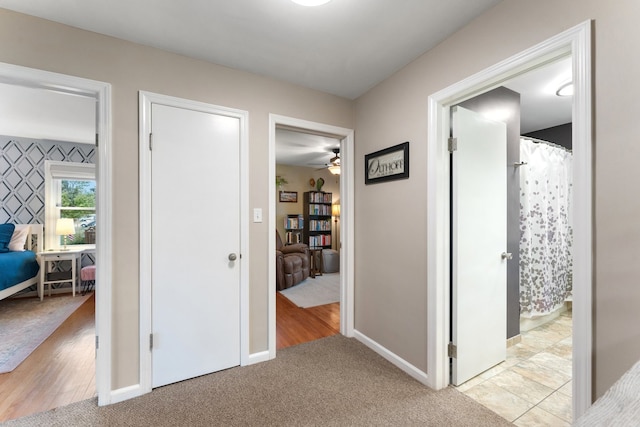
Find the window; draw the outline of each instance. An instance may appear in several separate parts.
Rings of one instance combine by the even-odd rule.
[[[75,246],[95,244],[96,220],[95,210],[96,196],[95,165],[82,163],[50,161],[45,161],[45,248],[50,249],[57,249],[64,245]],[[56,235],[56,225],[61,218],[68,218],[73,220],[73,233],[62,235]]]

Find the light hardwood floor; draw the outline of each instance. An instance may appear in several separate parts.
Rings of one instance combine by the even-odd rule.
[[[95,298],[93,295],[65,321],[58,329],[12,372],[0,374],[0,422],[47,410],[96,396],[95,375]]]
[[[9,420],[59,407],[96,396],[95,375],[95,297],[91,297],[73,314],[41,345],[21,364],[12,372],[0,375],[0,423]],[[278,292],[276,298],[277,311],[277,350],[339,333],[339,303],[331,304],[304,309],[298,307]]]

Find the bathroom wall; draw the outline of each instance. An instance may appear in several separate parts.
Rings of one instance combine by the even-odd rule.
[[[570,150],[572,149],[572,123],[567,123],[562,125],[552,127],[528,133],[523,136],[530,136],[528,137],[536,138],[551,142],[562,146]]]

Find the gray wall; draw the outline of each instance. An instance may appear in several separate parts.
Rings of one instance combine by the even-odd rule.
[[[523,136],[529,136],[529,137],[541,139],[550,142],[560,145],[570,150],[572,149],[572,123],[567,123],[565,124],[556,126],[528,133]]]
[[[520,315],[519,300],[519,242],[520,238],[519,217],[519,194],[520,186],[518,169],[509,165],[519,161],[520,153],[520,94],[504,87],[500,87],[468,100],[458,105],[481,114],[494,110],[504,110],[512,112],[504,121],[507,126],[507,164],[506,168],[507,180],[507,252],[513,253],[513,258],[507,264],[507,324],[506,337],[510,338],[520,333],[519,320]]]

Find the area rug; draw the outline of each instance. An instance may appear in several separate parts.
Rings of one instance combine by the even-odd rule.
[[[24,360],[43,342],[77,309],[92,295],[80,295],[76,294],[75,298],[70,295],[47,297],[42,301],[37,298],[8,298],[0,301],[0,374],[12,371]]]
[[[334,303],[340,301],[340,273],[326,273],[321,276],[317,276],[314,278],[309,277],[301,283],[289,288],[279,292],[299,307],[305,308]]]

